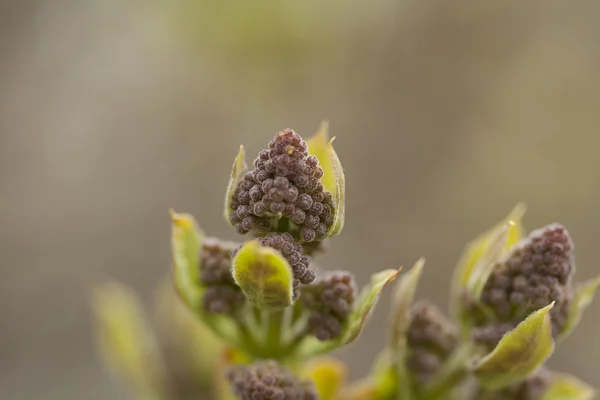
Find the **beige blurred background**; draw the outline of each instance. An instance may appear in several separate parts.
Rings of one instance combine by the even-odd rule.
[[[0,1],[0,385],[0,399],[127,399],[120,385],[109,377],[97,360],[93,344],[88,292],[96,284],[113,278],[131,285],[148,300],[167,271],[169,262],[169,207],[194,214],[208,233],[230,239],[236,238],[221,217],[222,198],[230,166],[240,142],[254,155],[279,130],[288,126],[307,136],[327,117],[347,176],[347,226],[320,263],[354,271],[362,283],[376,270],[412,264],[419,256],[427,256],[427,269],[418,294],[446,306],[448,278],[465,242],[502,218],[521,199],[529,205],[525,226],[532,229],[557,220],[567,225],[576,243],[579,280],[600,274],[598,255],[600,176],[600,2],[594,0],[494,1],[441,0],[225,1],[192,0],[148,1]],[[557,351],[550,364],[600,386],[599,358],[600,304],[598,298],[577,331]],[[350,364],[353,378],[364,374],[380,346],[389,298],[385,296],[359,343],[339,353]]]

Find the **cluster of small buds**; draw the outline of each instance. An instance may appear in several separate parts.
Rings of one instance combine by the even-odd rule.
[[[301,300],[306,307],[310,310],[310,315],[308,327],[310,332],[321,341],[329,340],[338,337],[342,332],[343,326],[352,309],[356,294],[356,287],[353,276],[347,272],[334,272],[327,276],[306,287],[302,294]]]
[[[222,313],[230,314],[241,308],[245,301],[245,297],[235,282],[231,273],[231,251],[236,245],[232,243],[222,242],[216,239],[208,238],[203,244],[200,255],[200,282],[205,288],[203,300],[203,307],[206,312],[215,314]]]
[[[483,291],[481,300],[484,305],[493,312],[494,321],[482,321],[474,331],[474,339],[480,343],[493,347],[503,334],[514,327],[533,311],[545,307],[554,301],[555,305],[550,311],[554,336],[559,335],[563,330],[572,298],[572,291],[571,277],[575,269],[574,264],[573,243],[566,229],[559,224],[553,224],[533,232],[513,249],[508,258],[497,263]]]
[[[228,378],[235,394],[242,400],[317,400],[319,398],[312,382],[308,380],[300,380],[289,371],[280,366],[274,361],[269,360],[257,363],[247,366],[238,366],[229,371]]]
[[[518,400],[541,400],[550,385],[552,377],[550,373],[545,369],[541,369],[524,381],[495,392],[483,392],[478,395],[477,399],[484,400],[503,400],[507,399]]]
[[[254,163],[255,169],[243,176],[234,193],[231,203],[231,221],[235,226],[238,233],[243,234],[253,231],[263,233],[270,230],[272,218],[286,218],[297,226],[301,240],[305,242],[324,239],[334,221],[334,207],[332,194],[325,190],[320,180],[325,175],[316,156],[308,156],[308,147],[301,137],[289,128],[277,133],[269,145],[269,149],[261,151]]]
[[[408,351],[406,365],[416,383],[421,386],[427,384],[454,350],[458,340],[458,332],[456,328],[442,313],[435,305],[427,301],[422,301],[413,306],[411,313],[411,319],[407,335]]]

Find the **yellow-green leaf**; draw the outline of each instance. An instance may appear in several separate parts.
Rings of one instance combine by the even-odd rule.
[[[199,308],[202,300],[203,289],[200,284],[199,257],[205,235],[199,228],[191,215],[187,214],[179,214],[171,209],[172,229],[172,246],[174,269],[174,274],[175,286],[180,296],[189,307],[195,310]]]
[[[240,179],[248,169],[245,158],[245,151],[243,146],[240,146],[239,151],[234,161],[232,168],[228,185],[226,192],[224,214],[226,220],[231,226],[231,201]]]
[[[336,138],[329,139],[329,125],[327,121],[323,121],[318,131],[307,143],[310,154],[316,156],[319,160],[319,164],[323,169],[324,175],[321,179],[324,188],[332,194],[335,208],[334,213],[334,222],[327,235],[329,237],[340,233],[343,227],[345,218],[345,177],[341,163],[333,147],[333,142]]]
[[[553,373],[550,386],[540,400],[590,400],[594,398],[596,393],[595,389],[575,377],[565,374]]]
[[[335,349],[353,342],[360,334],[371,312],[378,300],[384,287],[394,281],[400,272],[401,268],[397,270],[389,269],[372,275],[370,284],[363,288],[355,302],[351,313],[343,328],[343,332],[338,338],[326,341],[319,341],[315,338],[311,336],[307,337],[295,350],[295,355],[300,358],[308,357],[314,355],[329,353]]]
[[[117,283],[110,283],[98,288],[94,293],[92,305],[97,322],[97,330],[98,348],[106,364],[118,377],[123,379],[130,385],[140,399],[159,399],[164,393],[164,365],[159,353],[158,345],[152,331],[147,322],[140,300],[129,288]]]
[[[319,164],[324,172],[321,182],[326,190],[330,192],[335,198],[336,186],[335,177],[333,171],[333,166],[327,150],[327,146],[330,141],[329,134],[329,125],[328,121],[323,121],[318,130],[311,138],[306,141],[309,153],[315,156],[319,159]]]
[[[320,358],[311,361],[303,365],[299,374],[301,377],[311,379],[314,383],[318,393],[320,400],[336,400],[338,395],[346,383],[348,370],[344,363],[332,358]]]
[[[232,260],[233,270],[233,276],[237,284],[242,290],[250,302],[262,309],[274,310],[284,308],[292,304],[293,284],[293,275],[291,267],[283,255],[273,248],[260,245],[258,241],[253,240],[244,244]]]
[[[464,306],[465,296],[471,301],[477,301],[493,268],[493,262],[504,256],[524,236],[524,229],[522,223],[522,218],[527,208],[523,203],[519,203],[504,220],[488,231],[476,238],[467,245],[459,262],[455,268],[452,281],[450,306],[454,316],[461,321],[463,329],[468,327],[468,317]]]
[[[475,265],[466,283],[466,287],[465,288],[471,297],[472,298],[478,301],[490,275],[493,271],[494,266],[496,261],[500,259],[505,249],[511,225],[510,221],[509,223],[497,230],[494,235],[493,235],[485,252]]]
[[[424,265],[425,261],[422,257],[406,274],[401,277],[395,287],[392,296],[392,302],[391,321],[392,333],[390,339],[390,355],[394,361],[391,370],[398,381],[396,389],[398,398],[410,400],[415,398],[410,382],[409,375],[405,362],[406,348],[407,345],[405,336],[410,324],[410,312],[414,297]],[[383,386],[380,386],[380,390],[384,390]]]
[[[569,335],[578,324],[586,308],[591,304],[596,290],[600,284],[600,277],[597,277],[577,286],[576,295],[570,309],[567,322],[563,331],[561,334],[560,338],[563,339]]]
[[[526,378],[545,362],[552,353],[554,348],[554,342],[552,336],[551,322],[549,312],[554,303],[532,313],[514,329],[506,334],[500,341],[492,352],[479,361],[474,368],[475,375],[483,386],[489,389],[499,389]]]
[[[525,203],[518,203],[515,207],[504,220],[491,229],[476,238],[467,245],[460,260],[455,269],[454,280],[455,286],[462,287],[465,285],[477,263],[481,259],[496,236],[498,231],[504,228],[510,221],[514,222],[514,226],[507,238],[506,245],[506,249],[513,246],[524,236],[524,230],[522,224],[522,218],[526,210]]]
[[[414,297],[422,271],[424,266],[425,260],[422,258],[406,273],[400,278],[396,284],[392,295],[391,318],[391,325],[392,331],[390,344],[392,348],[396,348],[405,334],[410,324],[410,312]]]

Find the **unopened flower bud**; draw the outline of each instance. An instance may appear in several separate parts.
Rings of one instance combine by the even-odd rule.
[[[422,385],[426,384],[448,358],[456,346],[458,338],[458,332],[456,328],[441,312],[436,306],[429,302],[423,301],[415,305],[411,311],[411,319],[407,335],[408,350],[406,363],[407,367],[417,384]]]
[[[572,240],[564,226],[553,224],[532,232],[528,237],[517,244],[506,259],[497,262],[485,286],[481,296],[481,303],[492,311],[493,319],[482,317],[472,335],[477,342],[493,347],[505,332],[513,328],[528,315],[532,312],[554,302],[554,306],[550,312],[552,319],[553,334],[556,338],[564,329],[573,295],[571,277],[575,270]]]
[[[312,381],[299,379],[289,371],[279,365],[274,361],[269,360],[245,366],[239,366],[230,370],[228,374],[228,379],[235,395],[241,400],[318,400],[318,395]]]
[[[337,337],[341,334],[343,326],[352,309],[356,294],[356,287],[353,276],[349,273],[345,272],[335,272],[324,278],[304,288],[301,299],[304,304],[311,312],[309,323],[309,329],[320,341],[329,340]]]
[[[306,143],[290,128],[276,134],[269,144],[269,149],[261,151],[254,163],[255,169],[242,177],[229,204],[231,208],[230,219],[238,233],[263,232],[270,230],[269,219],[287,217],[297,226],[301,239],[305,242],[324,239],[334,220],[334,207],[332,195],[325,191],[319,180],[324,174],[317,158],[309,155]]]
[[[206,312],[215,314],[224,313],[231,314],[242,306],[245,302],[245,298],[239,287],[235,283],[231,271],[231,252],[237,244],[224,242],[211,238],[207,238],[204,242],[200,254],[200,282],[205,288],[203,300],[203,308]]]

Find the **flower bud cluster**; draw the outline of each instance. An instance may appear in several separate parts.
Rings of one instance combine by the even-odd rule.
[[[235,394],[242,400],[318,400],[318,395],[311,381],[299,379],[290,372],[273,361],[264,361],[255,364],[244,366],[238,366],[229,371],[228,378]]]
[[[456,328],[432,302],[424,301],[415,305],[411,311],[411,319],[407,335],[408,352],[406,361],[407,367],[416,383],[421,386],[427,384],[454,350],[458,340],[458,333]]]
[[[200,256],[200,282],[205,288],[203,300],[203,307],[206,312],[215,314],[224,313],[231,314],[240,308],[245,302],[245,297],[238,286],[236,285],[231,273],[231,252],[235,245],[231,243],[227,243],[211,238],[207,238],[203,244]]]
[[[332,195],[325,189],[320,181],[324,174],[317,157],[308,155],[308,147],[301,137],[289,128],[277,133],[269,145],[269,149],[261,151],[254,163],[255,169],[243,176],[234,193],[231,203],[231,221],[235,226],[238,233],[243,234],[253,231],[261,233],[271,230],[272,221],[285,217],[298,228],[300,238],[305,242],[324,239],[334,221],[334,207]]]
[[[554,337],[563,331],[573,294],[571,277],[575,269],[573,250],[573,243],[566,229],[557,223],[532,232],[529,236],[513,248],[508,258],[497,263],[482,293],[481,302],[493,313],[493,320],[483,319],[474,331],[474,339],[478,342],[493,347],[505,332],[513,328],[529,314],[555,301],[554,307],[550,310]]]
[[[310,310],[309,331],[320,340],[329,340],[337,337],[341,334],[345,322],[351,311],[356,295],[356,287],[353,276],[347,272],[335,272],[327,276],[304,288],[301,298],[304,305]]]

